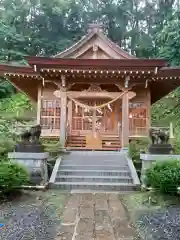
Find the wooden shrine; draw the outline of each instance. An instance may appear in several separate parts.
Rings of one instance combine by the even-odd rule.
[[[168,67],[168,62],[163,59],[138,59],[123,50],[104,35],[100,25],[90,25],[88,32],[80,41],[64,51],[50,58],[46,57],[25,57],[29,66],[20,66],[0,65],[0,71],[1,75],[6,77],[19,91],[23,92],[33,101],[37,102],[37,123],[40,123],[43,129],[42,136],[49,138],[59,138],[62,145],[69,148],[103,149],[117,150],[128,145],[129,139],[136,137],[146,137],[151,124],[150,105],[160,99],[179,86],[180,74],[180,68],[174,68]]]

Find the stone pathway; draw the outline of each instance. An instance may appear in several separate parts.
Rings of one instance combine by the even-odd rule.
[[[58,231],[56,238],[56,240],[120,240],[134,240],[139,239],[136,234],[134,228],[130,225],[126,211],[122,205],[118,194],[112,193],[107,194],[105,193],[94,193],[96,194],[88,193],[83,194],[72,194],[67,204],[64,212],[62,218],[62,223]]]

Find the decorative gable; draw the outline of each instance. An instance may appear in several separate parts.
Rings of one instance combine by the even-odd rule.
[[[89,59],[133,59],[137,57],[131,55],[123,50],[117,45],[105,36],[103,33],[101,25],[95,24],[91,24],[88,30],[88,34],[83,37],[82,38],[82,39],[72,46],[64,51],[56,55],[55,58],[73,58],[78,59],[76,58]]]

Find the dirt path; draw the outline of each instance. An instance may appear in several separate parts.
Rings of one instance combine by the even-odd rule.
[[[73,194],[70,198],[64,211],[62,219],[62,223],[59,230],[57,235],[56,240],[112,240],[132,240],[139,239],[136,234],[134,228],[129,225],[128,217],[126,212],[120,201],[118,194],[108,194],[98,193],[94,194],[88,193],[83,194]]]

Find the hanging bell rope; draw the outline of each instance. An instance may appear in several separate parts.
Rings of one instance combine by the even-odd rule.
[[[106,103],[100,105],[92,106],[87,105],[80,102],[75,99],[68,93],[67,92],[67,97],[71,100],[77,105],[83,108],[90,110],[95,110],[100,109],[107,106],[116,101],[120,98],[129,91],[127,90],[126,90],[117,97],[113,99]]]

